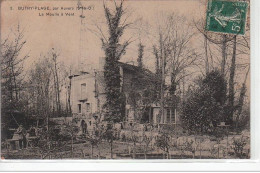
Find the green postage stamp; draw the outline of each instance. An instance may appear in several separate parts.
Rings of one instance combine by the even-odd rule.
[[[239,34],[244,35],[245,33],[246,18],[247,10],[248,5],[247,2],[235,1],[212,0],[211,0],[208,1],[208,6],[206,16],[206,30],[216,32],[232,34]]]

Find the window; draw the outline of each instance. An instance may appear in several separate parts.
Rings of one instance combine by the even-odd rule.
[[[175,123],[175,113],[176,113],[175,109],[171,108],[167,108],[167,122],[174,123]]]
[[[81,113],[81,104],[78,104],[78,113]]]
[[[91,110],[90,103],[86,103],[86,111],[87,113],[91,112]]]
[[[84,84],[81,84],[81,99],[86,99],[87,92],[86,87],[86,83],[82,83]]]
[[[177,115],[176,109],[173,109],[172,107],[172,117],[171,122],[176,123],[176,119],[175,119]]]
[[[166,122],[170,122],[171,124],[170,120],[171,122],[171,109],[169,108],[167,108],[167,117],[165,121]]]

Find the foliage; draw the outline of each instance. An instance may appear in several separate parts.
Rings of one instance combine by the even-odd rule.
[[[152,141],[153,139],[152,133],[149,134],[151,135],[146,135],[144,132],[143,136],[142,141],[145,145],[146,147],[147,148]]]
[[[158,136],[156,140],[156,146],[162,150],[167,153],[167,158],[169,154],[170,144],[170,138],[166,133],[162,133],[164,134]]]
[[[214,130],[214,134],[213,132],[214,136],[215,138],[216,136],[216,141],[219,142],[221,141],[219,140],[222,140],[227,134],[227,129],[225,129],[222,127],[216,127]]]
[[[92,146],[97,146],[101,143],[103,138],[105,138],[105,127],[101,125],[99,126],[97,122],[97,129],[96,127],[93,134],[89,134],[86,136],[87,140],[91,143]]]
[[[88,133],[86,137],[87,141],[89,141],[91,146],[91,158],[93,158],[93,149],[95,145],[98,149],[98,156],[100,156],[100,150],[99,146],[102,142],[103,138],[104,140],[105,134],[105,129],[103,125],[98,125],[98,123],[96,123],[96,128],[95,128],[93,133]]]
[[[116,130],[112,127],[107,127],[107,128],[104,133],[103,136],[103,138],[109,142],[109,143],[113,143],[114,140],[116,140]]]
[[[241,112],[241,114],[240,115],[236,115],[240,113],[239,112],[234,115],[238,116],[240,117],[236,117],[236,132],[238,133],[246,129],[250,129],[250,111],[249,107],[245,107]]]
[[[50,101],[51,97],[51,73],[52,75],[51,67],[51,63],[49,59],[48,58],[44,58],[44,59],[39,60],[31,70],[29,74],[29,80],[28,84],[31,86],[29,91],[28,89],[28,91],[30,106],[30,114],[33,114],[44,117],[48,114],[50,114],[51,109],[51,105]]]
[[[234,150],[236,156],[240,158],[243,156],[243,152],[244,148],[245,147],[247,143],[247,139],[246,138],[242,136],[243,137],[241,137],[237,139],[233,139],[233,146],[230,147]]]
[[[190,132],[194,132],[209,133],[213,131],[221,121],[225,121],[225,113],[226,105],[225,107],[226,93],[226,82],[224,78],[219,71],[215,70],[207,74],[206,78],[199,80],[199,87],[190,92],[186,100],[182,109],[182,113],[181,118],[183,126]]]
[[[159,37],[157,45],[153,47],[153,51],[156,59],[156,75],[163,72],[165,73],[157,76],[162,79],[163,84],[166,76],[169,77],[170,85],[166,88],[169,92],[171,104],[173,104],[173,106],[177,106],[176,103],[178,101],[176,98],[177,93],[176,92],[180,83],[186,76],[191,75],[190,68],[197,64],[198,54],[193,47],[191,41],[195,34],[185,18],[185,16],[172,13],[164,17],[166,18],[161,21],[163,22],[160,26],[159,33]]]
[[[143,59],[144,49],[144,45],[140,43],[138,46],[139,47],[138,52],[138,57],[137,61],[138,63],[138,67],[143,68]]]
[[[71,136],[69,137],[75,138],[75,137],[79,131],[80,130],[78,126],[72,123],[73,124],[68,124],[64,125],[62,131],[61,129],[60,135],[67,136]]]
[[[121,136],[121,140],[124,142],[128,141],[127,140],[126,135],[123,133]]]
[[[21,119],[25,118],[24,116],[26,111],[27,99],[24,92],[26,87],[24,80],[24,73],[23,64],[26,59],[29,55],[22,55],[23,48],[26,43],[24,39],[23,31],[21,31],[19,24],[16,30],[8,36],[8,38],[1,40],[0,69],[1,67],[1,103],[5,103],[1,105],[1,119],[2,117],[1,126],[1,130],[2,132],[1,139],[6,138],[7,130],[13,122],[11,121],[15,121],[15,126],[23,122],[15,119],[14,114],[18,114],[22,117]]]
[[[37,115],[42,117],[46,117],[52,114],[53,117],[57,117],[68,114],[65,110],[65,106],[62,110],[60,96],[64,83],[66,76],[64,69],[61,68],[62,63],[59,60],[59,56],[53,48],[47,55],[38,59],[38,60],[29,72],[28,79],[28,84],[31,88],[27,91],[29,100],[29,114]]]
[[[54,153],[64,150],[64,148],[67,143],[68,142],[63,142],[70,140],[70,136],[65,136],[67,135],[60,134],[60,129],[53,127],[48,129],[46,128],[44,128],[39,131],[39,137],[38,145],[41,155],[42,159],[44,159]]]
[[[65,150],[66,149],[66,145],[70,143],[71,145],[71,151],[73,154],[73,142],[76,138],[76,135],[79,131],[79,127],[72,123],[73,124],[55,125],[56,124],[49,125],[49,128],[45,127],[39,131],[39,138],[40,136],[37,147],[38,146],[43,159],[53,154],[55,155],[57,153]]]
[[[156,89],[155,86],[154,86],[157,81],[152,82],[152,81],[142,78],[134,78],[131,82],[132,86],[131,84],[130,90],[128,96],[128,104],[130,104],[134,110],[136,121],[142,123],[147,122],[147,117],[144,116],[145,113],[151,104],[156,102],[157,98],[157,96],[155,90]],[[137,85],[143,84],[141,86],[146,88],[142,88]],[[139,88],[139,90],[136,89]]]
[[[113,145],[114,139],[115,141],[117,136],[117,132],[116,130],[113,126],[113,124],[108,124],[104,133],[103,138],[110,144],[110,148],[111,160],[113,157]]]
[[[123,34],[124,30],[129,25],[125,24],[121,24],[121,19],[124,13],[123,4],[122,0],[119,6],[115,3],[116,8],[114,14],[113,14],[107,6],[104,5],[105,15],[107,21],[109,37],[108,39],[101,39],[103,44],[103,48],[105,52],[105,56],[104,77],[105,81],[106,101],[104,107],[106,111],[106,119],[113,122],[117,122],[122,121],[124,113],[124,96],[121,92],[121,88],[120,69],[118,62],[120,60],[121,56],[125,54],[125,50],[129,43],[125,42],[122,44],[119,43],[119,40]]]
[[[152,130],[152,128],[149,134],[147,134],[144,132],[143,131],[142,141],[141,141],[144,145],[144,150],[145,160],[147,157],[147,153],[149,146],[152,142],[154,138]]]
[[[195,149],[197,148],[193,147],[193,145],[194,141],[192,140],[188,141],[190,140],[186,140],[184,144],[185,146],[185,150],[192,152],[194,155],[195,153]]]
[[[212,96],[216,101],[218,103],[224,104],[225,100],[226,102],[227,93],[226,95],[227,89],[227,83],[225,79],[218,70],[214,70],[212,71],[206,75],[205,79],[202,80],[201,86],[202,90],[205,86],[205,88],[209,88]]]

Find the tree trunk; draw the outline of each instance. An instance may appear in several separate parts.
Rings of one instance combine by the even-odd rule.
[[[236,118],[236,129],[238,128],[238,124],[240,116],[240,115],[242,112],[242,110],[244,102],[244,98],[246,91],[246,82],[250,69],[249,67],[245,77],[240,93],[240,95],[237,108],[238,110]]]
[[[217,159],[221,158],[220,157],[220,141],[218,141],[218,151],[217,155],[218,153]],[[218,138],[218,140],[219,140],[219,139]]]
[[[223,35],[222,50],[222,58],[221,69],[221,73],[224,77],[225,73],[226,58],[227,54],[226,53],[227,49],[226,51],[227,41],[227,36],[225,35]]]
[[[69,113],[70,115],[72,111],[71,110],[71,91],[72,81],[70,80],[72,80],[70,76],[69,83],[68,96],[68,105]]]
[[[110,147],[111,159],[113,159],[113,142],[111,142],[110,145]]]
[[[147,147],[145,146],[144,151],[144,155],[146,161],[147,158]]]
[[[200,152],[200,160],[201,158],[201,150],[202,152],[201,143],[201,139],[199,140]]]
[[[14,88],[16,101],[18,101],[18,91],[16,79],[16,75],[14,71],[14,66],[12,63],[11,70],[12,68],[12,73],[14,84]]]
[[[205,50],[205,71],[207,75],[209,72],[209,68],[208,55],[207,50],[208,52],[208,45],[206,36],[204,36],[204,40]]]
[[[73,159],[73,143],[74,143],[73,139],[73,135],[72,134],[71,143],[71,155]]]
[[[57,56],[58,55],[54,54],[54,61],[55,65],[54,63],[55,70],[56,82],[56,87],[57,91],[56,89],[57,94],[56,92],[57,96],[57,109],[59,114],[61,110],[60,98],[60,94],[59,81],[58,73],[57,66]]]
[[[236,37],[238,36],[234,36],[233,51],[233,53],[231,63],[230,71],[229,86],[229,99],[230,113],[227,118],[228,118],[227,121],[230,125],[232,122],[234,111],[234,81],[236,66]]]
[[[47,139],[48,147],[47,145],[48,149],[49,151],[50,149],[50,145],[49,132],[49,114],[47,114]]]
[[[176,75],[174,71],[171,73],[171,81],[170,92],[169,90],[171,99],[171,104],[175,106],[173,107],[176,108],[175,105],[176,100],[174,99],[175,97],[175,93],[177,88]]]
[[[161,123],[162,122],[163,124],[164,120],[164,84],[165,78],[164,80],[165,72],[165,59],[163,51],[163,47],[162,34],[160,34],[160,50],[161,62],[162,60],[161,65],[161,73],[162,71],[161,76],[161,91],[160,96],[161,94],[160,108],[161,122],[158,123]]]
[[[93,145],[91,143],[91,159],[93,159]]]
[[[165,151],[163,151],[163,159],[165,159]]]
[[[133,150],[133,159],[135,159],[136,155],[136,145],[134,141]]]
[[[98,159],[102,158],[101,157],[100,146],[99,145],[97,146],[98,150]]]
[[[131,154],[131,147],[129,143],[128,144],[128,151],[129,157]]]
[[[159,59],[158,51],[156,47],[154,45],[153,47],[153,53],[155,57],[156,61],[155,62],[155,70],[156,68],[155,72],[156,70],[156,75],[159,75],[160,68]]]

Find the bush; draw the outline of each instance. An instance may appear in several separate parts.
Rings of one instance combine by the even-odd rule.
[[[215,70],[208,74],[204,79],[200,79],[199,82],[198,87],[190,91],[189,92],[182,108],[181,119],[185,129],[192,133],[197,133],[212,134],[216,126],[222,121],[226,121],[227,118],[225,117],[226,113],[226,108],[225,104],[226,96],[226,82],[224,78],[219,71]]]
[[[158,136],[156,140],[156,146],[162,150],[167,154],[167,158],[169,158],[170,141],[170,139],[168,135],[167,134],[163,134],[159,136]]]
[[[243,157],[243,153],[244,147],[245,147],[247,143],[247,139],[246,138],[242,136],[243,137],[241,137],[237,139],[233,139],[233,146],[230,147],[233,149],[236,156],[237,157],[241,158]]]
[[[238,117],[240,118],[236,121],[239,121],[235,124],[237,125],[236,128],[236,132],[239,133],[246,129],[250,129],[250,109],[251,108],[248,107],[244,108],[240,116]]]
[[[121,136],[121,140],[124,142],[126,142],[126,138],[125,134],[122,134]]]

